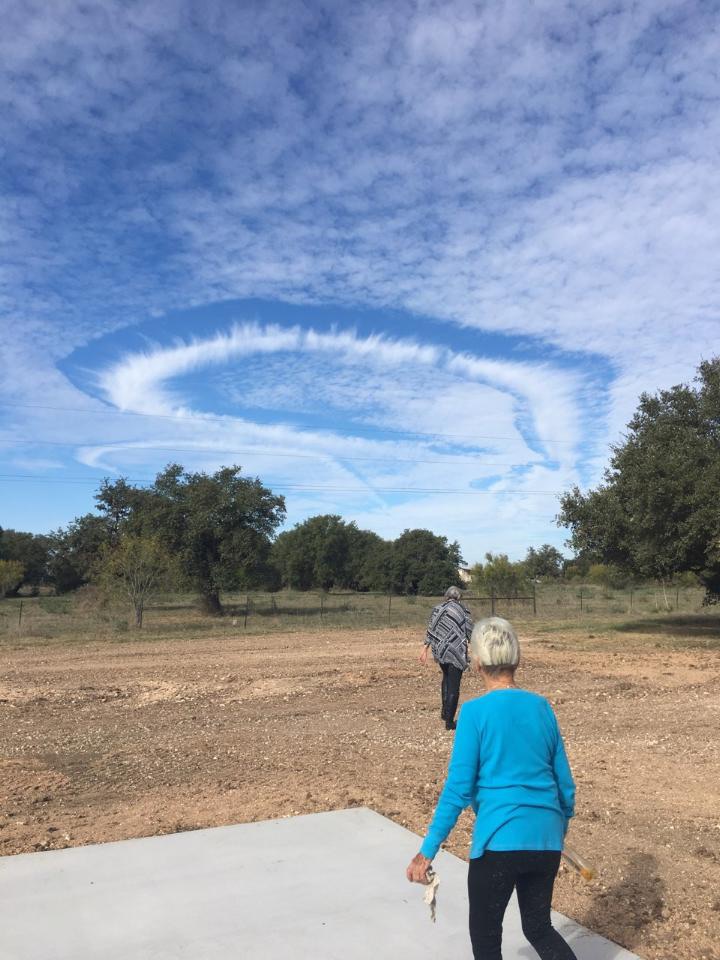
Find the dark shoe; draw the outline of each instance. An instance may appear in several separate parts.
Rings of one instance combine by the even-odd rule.
[[[453,720],[446,720],[445,727],[446,725],[446,730],[451,731],[455,730],[456,728],[456,722]]]

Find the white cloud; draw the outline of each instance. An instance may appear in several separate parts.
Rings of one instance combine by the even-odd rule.
[[[445,322],[450,347],[457,326],[524,337],[529,352],[499,361],[403,340],[246,327],[237,339],[198,329],[196,342],[154,349],[107,374],[102,386],[120,407],[150,413],[181,411],[176,423],[166,422],[168,443],[197,440],[197,429],[182,419],[181,378],[225,357],[275,356],[282,338],[293,357],[327,356],[381,371],[434,369],[444,359],[459,381],[494,385],[504,430],[515,430],[524,410],[562,478],[595,479],[606,442],[617,437],[641,391],[689,378],[699,358],[717,351],[720,278],[717,268],[720,195],[716,158],[720,127],[716,70],[718,27],[713,10],[675,0],[651,0],[643,4],[549,2],[481,8],[467,0],[315,6],[179,2],[81,4],[72,0],[42,5],[10,0],[0,41],[3,162],[6,177],[0,206],[2,399],[92,409],[97,439],[126,440],[128,429],[59,374],[57,362],[93,338],[177,308],[244,297],[406,309]],[[421,422],[434,430],[452,412],[457,394],[449,387],[434,405],[411,391],[395,390],[377,417]],[[15,417],[9,434],[92,439],[78,423],[52,423],[37,409]],[[204,427],[219,444],[254,438],[252,423]],[[136,420],[138,444],[162,440],[156,422]],[[353,394],[347,375],[337,372],[334,397]],[[539,344],[553,347],[557,360],[533,360]],[[276,443],[328,445],[282,434]],[[365,448],[369,441],[347,437],[347,449]],[[482,406],[482,393],[475,385],[466,389]]]
[[[537,516],[542,509],[546,525],[556,509],[554,499],[533,492],[560,490],[577,478],[575,467],[577,452],[568,435],[564,455],[558,456],[552,446],[553,425],[577,434],[573,423],[575,376],[551,365],[489,360],[429,344],[336,330],[330,332],[247,323],[234,325],[230,331],[125,356],[100,374],[98,380],[109,402],[125,411],[176,418],[165,430],[180,431],[187,437],[180,459],[196,468],[212,469],[229,460],[235,442],[240,462],[289,496],[292,520],[302,519],[302,503],[312,504],[312,512],[331,509],[363,517],[377,529],[396,536],[405,526],[431,523],[425,510],[429,503],[446,503],[433,527],[447,518],[454,536],[460,536],[473,557],[488,548],[486,518]],[[204,419],[193,402],[192,384],[182,376],[196,371],[219,381],[221,391],[236,396],[244,408],[270,407],[286,424],[263,424],[242,416]],[[88,466],[109,468],[147,463],[149,458],[173,459],[174,443],[139,442],[85,447],[77,455]],[[336,430],[293,427],[293,415],[333,410],[340,424]],[[543,391],[549,378],[568,405],[555,425],[549,417]],[[363,436],[364,425],[390,429],[390,436]],[[533,449],[534,443],[551,448],[543,454]],[[431,494],[432,490],[447,491],[444,498]],[[509,512],[505,505],[509,498],[516,505]]]
[[[98,375],[99,385],[109,401],[120,409],[142,413],[183,414],[183,409],[165,390],[165,382],[204,366],[218,366],[253,354],[294,353],[305,355],[321,354],[331,370],[338,360],[356,364],[355,375],[362,376],[374,368],[389,373],[388,386],[393,386],[396,379],[419,374],[425,392],[419,399],[424,402],[432,398],[434,389],[443,389],[442,377],[447,371],[461,375],[457,387],[464,388],[465,384],[483,383],[495,390],[507,391],[526,402],[532,423],[531,429],[540,443],[550,442],[561,432],[571,454],[578,437],[575,427],[577,378],[558,367],[488,359],[454,352],[450,349],[408,340],[375,335],[362,337],[353,332],[334,330],[330,332],[245,323],[233,326],[229,333],[217,333],[213,337],[128,355]],[[443,420],[432,430],[427,428],[427,416],[421,421],[424,433],[442,432]],[[478,431],[470,411],[468,431]],[[427,414],[437,420],[437,412],[428,408]],[[449,402],[457,402],[459,397],[456,390]],[[411,430],[411,424],[401,423],[403,429]],[[547,387],[549,380],[553,385],[551,392]],[[407,394],[402,399],[407,404]]]

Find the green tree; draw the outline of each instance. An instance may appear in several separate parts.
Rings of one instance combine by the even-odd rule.
[[[0,528],[0,560],[13,560],[21,563],[24,569],[23,583],[37,588],[48,579],[48,560],[49,540],[47,536],[33,534],[26,532]]]
[[[91,580],[94,567],[104,547],[110,543],[110,532],[105,518],[92,514],[88,514],[74,520],[67,526],[51,533],[48,538],[48,572],[55,586],[56,592],[63,593],[76,589]]]
[[[393,584],[392,574],[393,544],[371,531],[357,530],[351,538],[351,566],[354,575],[349,587],[361,591],[390,592]]]
[[[214,614],[222,613],[220,598],[221,591],[257,585],[265,573],[271,545],[271,537],[285,515],[284,497],[274,494],[257,479],[242,478],[239,466],[224,467],[212,474],[202,472],[188,473],[179,464],[171,464],[157,476],[153,485],[146,490],[135,490],[131,511],[120,520],[124,532],[137,536],[156,538],[176,560],[188,582],[200,592],[205,610]],[[114,491],[112,483],[103,489],[104,502],[113,502]]]
[[[149,502],[150,492],[145,489],[134,487],[124,477],[112,482],[107,478],[102,481],[99,491],[95,494],[96,508],[106,523],[109,543],[114,544],[118,542],[124,530],[129,524],[134,514],[139,515],[142,511],[143,505]]]
[[[553,546],[549,544],[544,544],[538,548],[530,547],[523,562],[524,572],[528,578],[541,580],[556,579],[562,577],[565,561],[563,555]]]
[[[396,592],[412,595],[439,595],[449,586],[454,585],[461,586],[457,570],[462,561],[458,542],[450,543],[446,537],[437,535],[426,529],[408,529],[393,543],[391,560],[392,586]]]
[[[23,582],[24,576],[24,567],[19,561],[13,560],[0,560],[0,598],[4,597],[16,591]]]
[[[623,442],[615,446],[601,486],[584,494],[577,486],[562,497],[558,523],[570,528],[570,544],[575,550],[639,577],[655,578],[664,583],[678,572],[694,571],[706,588],[708,600],[720,595],[720,385],[720,357],[700,365],[694,386],[679,385],[653,395],[643,394]]]
[[[485,556],[485,563],[478,563],[471,570],[473,590],[477,593],[484,591],[488,593],[492,592],[500,596],[518,596],[527,585],[527,578],[524,563],[512,563],[507,554],[487,552]]]
[[[97,573],[100,584],[111,593],[118,593],[127,597],[132,605],[135,617],[135,624],[138,629],[142,627],[144,610],[147,603],[158,591],[168,586],[174,563],[166,549],[157,539],[145,537],[123,536],[114,544],[105,546],[98,560]]]
[[[461,561],[459,545],[425,530],[407,530],[394,542],[384,540],[374,532],[359,529],[354,522],[347,523],[337,515],[320,515],[308,519],[280,535],[273,546],[272,558],[279,571],[283,584],[298,590],[339,588],[366,591],[394,591],[402,593],[431,595],[441,593],[450,585],[459,583],[457,568]]]
[[[301,590],[316,589],[328,590],[334,587],[347,588],[355,581],[353,548],[360,532],[354,523],[347,524],[337,515],[318,515],[298,524],[294,528],[279,535],[273,547],[273,559],[280,571],[283,583],[292,588]]]

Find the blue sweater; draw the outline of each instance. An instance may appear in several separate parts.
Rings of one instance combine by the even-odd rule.
[[[459,717],[447,778],[420,852],[431,860],[452,829],[464,808],[471,805],[476,815],[470,857],[481,857],[486,850],[561,850],[569,819],[574,815],[575,787],[555,715],[548,701],[536,694],[515,688],[492,691],[463,705]]]

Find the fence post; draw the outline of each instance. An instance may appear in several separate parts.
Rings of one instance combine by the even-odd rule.
[[[495,594],[494,587],[491,587],[491,616],[495,616]]]
[[[22,620],[23,604],[23,600],[21,598],[20,602],[19,609],[18,626],[18,630],[20,628]]]
[[[320,598],[320,614],[321,620],[323,619],[324,615],[324,594],[321,593]]]
[[[246,628],[247,624],[249,609],[249,595],[247,595],[246,598],[246,603],[244,615],[244,628]]]
[[[533,584],[533,612],[535,616],[537,614],[536,593],[536,586],[537,585]]]
[[[583,591],[581,587],[579,596],[580,602],[580,612],[584,611],[583,610]]]
[[[392,593],[388,594],[388,623],[392,622],[391,621],[391,609]]]
[[[631,588],[630,591],[630,611],[633,611],[633,588]]]
[[[679,608],[679,588],[677,588],[676,591],[676,612]]]

